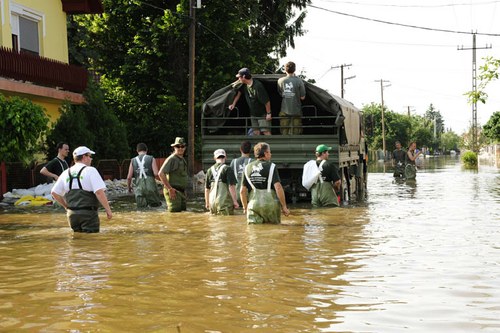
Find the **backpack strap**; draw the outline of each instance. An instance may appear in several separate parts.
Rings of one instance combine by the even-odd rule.
[[[323,164],[327,161],[325,160],[321,160],[323,161],[319,164],[318,169],[320,170],[321,174],[319,178],[319,182],[322,183],[323,183],[322,173],[323,171]]]
[[[268,178],[268,182],[267,191],[269,192],[271,191],[272,181],[273,176],[275,168],[276,165],[273,163],[271,163],[271,165]]]
[[[72,183],[74,179],[77,179],[78,185],[80,190],[83,190],[83,188],[81,184],[80,177],[82,173],[83,169],[84,169],[87,167],[85,166],[81,168],[76,177],[73,177],[70,169],[68,170],[69,178],[69,189],[71,192],[72,188]]]
[[[244,170],[244,174],[248,182],[252,188],[252,190],[255,190],[256,189],[250,178],[250,173],[249,166],[251,165],[247,164]]]
[[[143,155],[143,159],[141,160],[138,155],[137,157],[136,155],[135,159],[138,165],[139,177],[140,178],[147,178],[147,177],[144,166],[146,158],[146,155]]]

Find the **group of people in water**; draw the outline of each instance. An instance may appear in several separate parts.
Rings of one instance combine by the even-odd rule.
[[[407,151],[403,150],[400,141],[395,141],[395,149],[392,155],[392,166],[394,167],[394,171],[393,176],[397,178],[415,179],[416,175],[416,161],[419,156],[422,152],[417,149],[416,141],[411,142]]]
[[[232,160],[230,164],[226,164],[227,155],[224,149],[214,150],[214,164],[205,173],[205,207],[213,215],[229,215],[234,214],[235,209],[242,208],[248,223],[281,223],[281,215],[290,215],[277,166],[271,161],[272,153],[270,145],[264,142],[258,142],[252,149],[250,141],[244,141],[240,148],[241,156]],[[51,191],[52,196],[66,211],[69,224],[74,232],[99,232],[100,224],[98,213],[99,204],[104,208],[108,219],[113,216],[108,200],[105,194],[106,185],[97,169],[91,166],[94,151],[83,145],[73,150],[74,164],[70,167],[61,163],[60,173],[50,167],[53,177],[56,181]],[[180,212],[186,210],[186,189],[188,185],[188,169],[184,154],[187,145],[183,137],[177,137],[171,145],[173,152],[158,169],[154,157],[148,154],[147,146],[143,142],[137,145],[137,156],[131,159],[127,177],[128,192],[134,192],[137,208],[157,207],[162,205],[156,180],[158,176],[163,186],[163,193],[168,212]],[[316,147],[316,160],[312,161],[317,171],[308,176],[304,172],[304,177],[314,178],[308,188],[311,193],[313,207],[334,206],[340,205],[337,193],[340,189],[340,179],[337,167],[328,161],[332,147],[322,144]],[[55,159],[61,159],[69,150],[68,144],[61,144],[57,151],[63,153]],[[59,165],[56,160],[52,165]]]
[[[206,170],[204,195],[205,207],[212,215],[230,215],[234,214],[235,209],[242,208],[248,223],[281,223],[281,214],[288,216],[290,212],[287,205],[285,195],[277,166],[271,161],[272,153],[270,145],[264,142],[259,142],[252,149],[250,141],[244,141],[240,147],[241,155],[227,164],[227,155],[224,149],[216,149],[213,154],[214,164]],[[161,205],[157,190],[154,186],[156,175],[160,179],[164,187],[163,191],[169,212],[178,212],[186,210],[186,195],[185,190],[188,183],[187,164],[183,156],[186,141],[179,136],[172,145],[174,151],[165,161],[160,169],[155,171],[152,156],[148,155],[143,143],[137,146],[138,155],[131,162],[127,179],[130,191],[133,177],[137,207],[156,206]],[[311,176],[316,178],[310,187],[313,207],[336,206],[340,205],[337,193],[340,189],[340,179],[337,167],[328,161],[329,155],[332,147],[322,144],[317,146],[315,165],[317,172]]]

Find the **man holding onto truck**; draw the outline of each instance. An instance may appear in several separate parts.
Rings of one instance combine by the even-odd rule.
[[[260,81],[253,79],[249,69],[247,68],[241,68],[236,76],[242,84],[241,88],[237,93],[232,103],[229,107],[230,110],[233,110],[241,96],[242,92],[244,95],[250,111],[251,121],[251,126],[253,131],[253,135],[260,135],[261,133],[265,135],[271,135],[271,122],[272,118],[271,113],[271,106],[268,94],[264,86]]]
[[[336,192],[340,190],[341,182],[339,175],[338,168],[333,163],[329,161],[329,152],[333,148],[323,144],[316,146],[316,162],[320,172],[321,172],[318,181],[312,185],[311,190],[312,204],[315,208],[327,206],[339,206],[339,201]]]
[[[285,64],[285,71],[288,76],[280,78],[277,82],[278,90],[282,98],[281,109],[279,114],[280,120],[280,129],[282,135],[298,134],[302,134],[302,114],[301,101],[305,99],[306,92],[303,80],[295,75],[295,71],[296,67],[295,63],[290,61]]]

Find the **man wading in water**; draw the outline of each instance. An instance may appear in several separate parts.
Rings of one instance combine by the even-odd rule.
[[[277,224],[281,223],[281,216],[280,209],[286,217],[290,213],[287,207],[283,188],[280,182],[278,171],[275,164],[271,162],[271,150],[269,145],[263,141],[254,146],[254,154],[257,160],[249,163],[245,168],[244,177],[240,193],[243,209],[247,216],[247,222],[251,224],[270,223]]]

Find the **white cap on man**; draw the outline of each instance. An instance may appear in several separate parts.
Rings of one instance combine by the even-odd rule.
[[[219,158],[224,158],[226,157],[226,153],[225,150],[221,149],[218,149],[214,151],[214,158],[218,159]]]
[[[89,147],[83,146],[78,146],[73,152],[73,156],[79,156],[87,154],[94,154],[96,153],[88,148]]]

